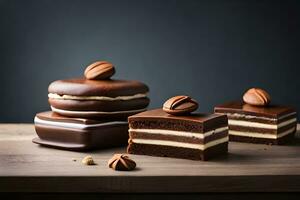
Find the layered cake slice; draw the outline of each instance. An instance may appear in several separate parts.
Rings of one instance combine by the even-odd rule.
[[[272,144],[282,144],[292,139],[296,130],[297,120],[297,114],[294,108],[286,106],[270,105],[270,96],[263,90],[255,88],[248,90],[244,96],[244,102],[238,101],[226,103],[215,107],[215,113],[224,114],[228,115],[229,133],[229,137],[231,141]]]
[[[207,160],[217,155],[224,154],[228,151],[228,124],[226,115],[212,114],[185,114],[176,115],[176,113],[169,114],[162,109],[156,109],[154,110],[146,111],[129,117],[129,144],[127,149],[128,153],[156,156],[161,156],[201,160]]]

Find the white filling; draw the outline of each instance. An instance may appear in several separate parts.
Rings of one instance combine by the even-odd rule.
[[[60,122],[44,120],[37,117],[34,118],[34,123],[37,124],[45,125],[49,126],[53,126],[66,128],[83,129],[93,127],[99,127],[113,125],[118,125],[129,124],[125,121],[119,121],[107,122],[95,124],[80,124],[65,122]]]
[[[90,115],[97,114],[109,115],[118,114],[125,114],[129,113],[127,114],[142,112],[146,110],[146,109],[131,110],[125,111],[114,111],[110,112],[94,111],[76,111],[64,110],[56,108],[52,106],[51,107],[52,111],[59,113],[66,114],[81,114],[79,115],[84,114],[92,114]]]
[[[279,117],[277,118],[271,118],[259,116],[255,116],[242,114],[236,113],[219,113],[221,114],[225,114],[230,117],[242,118],[249,119],[260,119],[264,120],[275,121],[286,118],[288,117],[296,114],[296,112],[293,112]]]
[[[141,98],[147,97],[147,94],[137,94],[129,96],[119,96],[115,97],[99,96],[81,96],[65,95],[61,95],[53,93],[49,93],[48,96],[49,98],[56,99],[73,100],[99,100],[110,101],[125,100],[129,100]]]
[[[259,128],[274,129],[278,129],[284,126],[288,125],[297,121],[297,119],[295,118],[288,120],[278,124],[268,124],[256,122],[251,122],[240,120],[238,120],[228,119],[228,124],[231,125],[247,127]]]
[[[287,130],[281,133],[276,135],[274,134],[254,133],[256,132],[244,132],[232,130],[229,130],[229,135],[243,136],[248,137],[263,138],[272,139],[276,139],[282,137],[291,133],[295,130],[295,127],[292,128]]]
[[[158,140],[146,139],[132,139],[132,142],[138,144],[144,144],[159,145],[168,146],[179,147],[195,149],[204,150],[210,147],[223,143],[228,142],[228,136],[225,137],[217,140],[216,140],[209,142],[205,144],[195,144],[179,142],[171,141]]]
[[[179,136],[195,138],[203,139],[203,138],[223,131],[228,130],[228,127],[222,127],[214,130],[209,131],[204,133],[195,133],[182,131],[178,131],[159,129],[134,129],[130,128],[129,131],[130,132],[144,133],[153,134],[168,135]]]

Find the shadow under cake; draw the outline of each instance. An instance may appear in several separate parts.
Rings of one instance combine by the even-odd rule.
[[[228,116],[229,133],[229,137],[230,141],[234,141],[254,143],[273,144],[283,144],[288,142],[293,139],[296,130],[297,122],[297,114],[295,110],[291,107],[275,105],[271,105],[264,107],[252,106],[248,104],[241,102],[231,102],[216,106],[215,109],[215,113],[224,114]]]
[[[128,153],[136,154],[182,158],[198,160],[207,160],[219,155],[226,154],[228,150],[228,127],[226,115],[210,114],[192,114],[184,116],[176,116],[165,113],[162,109],[146,111],[129,117],[129,144],[127,149]]]

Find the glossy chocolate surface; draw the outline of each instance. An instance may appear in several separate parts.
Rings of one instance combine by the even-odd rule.
[[[149,98],[145,97],[141,98],[123,101],[121,100],[111,101],[89,100],[83,100],[85,101],[77,100],[55,99],[49,98],[49,104],[54,107],[60,109],[64,110],[77,111],[100,111],[104,112],[123,111],[134,110],[143,109],[147,107],[150,101]]]
[[[45,112],[37,113],[36,116],[37,117],[40,119],[48,121],[61,122],[71,123],[82,124],[96,124],[106,122],[109,120],[97,120],[82,118],[72,118],[63,116],[51,111],[47,111]]]
[[[254,106],[245,103],[240,101],[233,101],[235,102],[230,102],[216,106],[215,107],[215,112],[220,113],[233,113],[246,114],[258,116],[262,116],[274,118],[277,118],[281,116],[289,113],[296,112],[293,108],[287,106],[273,105],[269,105],[264,107]]]
[[[86,96],[102,96],[111,97],[124,96],[128,96],[136,94],[142,94],[146,93],[150,90],[146,85],[142,83],[137,81],[125,80],[117,80],[113,79],[103,80],[88,80],[84,78],[76,78],[72,79],[60,80],[55,81],[50,84],[48,89],[49,93],[53,93],[63,95]]]
[[[37,119],[43,120],[43,123],[35,123],[35,127],[38,138],[33,139],[33,142],[39,144],[51,147],[63,149],[79,151],[83,151],[93,149],[98,149],[107,148],[126,145],[128,138],[128,124],[125,122],[116,123],[105,120],[94,120],[78,118],[72,118],[64,117],[52,112],[43,112],[36,115]],[[100,125],[98,126],[92,126],[94,125]]]
[[[151,110],[140,113],[129,117],[129,123],[131,128],[140,128],[146,124],[147,128],[156,128],[160,127],[161,129],[176,130],[180,131],[182,129],[186,131],[197,132],[203,132],[221,127],[227,126],[227,116],[218,114],[205,114],[195,113],[187,115],[177,116],[168,114],[161,109],[154,109],[156,110]]]

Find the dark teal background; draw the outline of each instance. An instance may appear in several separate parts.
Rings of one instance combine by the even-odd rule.
[[[117,71],[116,78],[140,80],[148,84],[151,90],[150,95],[151,101],[150,108],[159,107],[170,95],[187,94],[198,100],[200,105],[199,112],[211,112],[214,105],[230,100],[240,99],[245,90],[251,87],[261,87],[270,92],[274,103],[292,105],[300,112],[300,83],[299,79],[300,65],[299,58],[300,16],[299,1],[260,1],[230,0],[226,1],[174,0],[84,0],[0,0],[0,71],[1,77],[0,122],[32,122],[35,113],[49,109],[47,98],[47,87],[52,80],[81,76],[86,65],[96,60],[108,60],[115,64]]]

